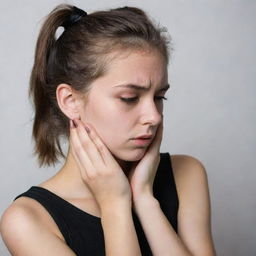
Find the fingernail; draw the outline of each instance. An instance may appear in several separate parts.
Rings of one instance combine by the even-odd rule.
[[[84,126],[87,132],[90,133],[90,131],[89,127],[85,125],[86,126]]]
[[[70,127],[71,129],[75,128],[73,121],[70,119]]]
[[[78,124],[76,120],[74,118],[72,121],[74,125],[75,129],[78,125]]]

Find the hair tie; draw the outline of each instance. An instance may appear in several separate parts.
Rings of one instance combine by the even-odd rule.
[[[73,9],[70,15],[68,20],[63,23],[62,25],[65,29],[70,26],[72,25],[81,19],[82,17],[87,16],[87,12],[85,12],[85,11],[81,9],[76,7],[77,6],[73,6]]]

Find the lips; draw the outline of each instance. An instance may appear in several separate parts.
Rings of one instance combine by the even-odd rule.
[[[152,137],[152,135],[150,134],[148,135],[142,135],[138,137],[134,138],[135,139],[151,139]]]
[[[149,146],[150,142],[151,144],[152,139],[148,138],[137,138],[133,139],[134,146],[135,145],[141,147],[145,147]]]

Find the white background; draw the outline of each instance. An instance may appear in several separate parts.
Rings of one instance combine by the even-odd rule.
[[[167,94],[168,101],[165,106],[164,136],[161,151],[173,154],[187,154],[198,158],[204,165],[208,174],[212,207],[212,229],[216,249],[219,256],[255,256],[256,226],[255,178],[256,136],[256,89],[255,85],[256,67],[255,35],[256,29],[255,15],[256,11],[256,1],[238,0],[196,0],[192,1],[180,0],[156,1],[151,0],[135,1],[91,1],[64,1],[82,8],[89,13],[100,9],[120,7],[126,5],[136,6],[145,10],[158,22],[167,27],[173,39],[174,52],[169,69],[169,78],[172,88]],[[61,165],[49,168],[38,168],[36,158],[32,156],[33,145],[31,138],[33,112],[27,96],[29,77],[33,61],[34,49],[42,18],[63,1],[43,0],[13,0],[1,2],[0,29],[0,81],[1,85],[0,102],[0,144],[1,169],[0,174],[0,214],[9,206],[14,197],[51,176],[59,169]],[[4,256],[9,254],[1,240],[0,254]]]

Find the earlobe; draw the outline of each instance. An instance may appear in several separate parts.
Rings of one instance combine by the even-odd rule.
[[[56,90],[56,99],[59,107],[62,112],[70,119],[79,118],[79,116],[80,116],[77,102],[78,98],[73,89],[70,85],[66,84],[59,84]]]

